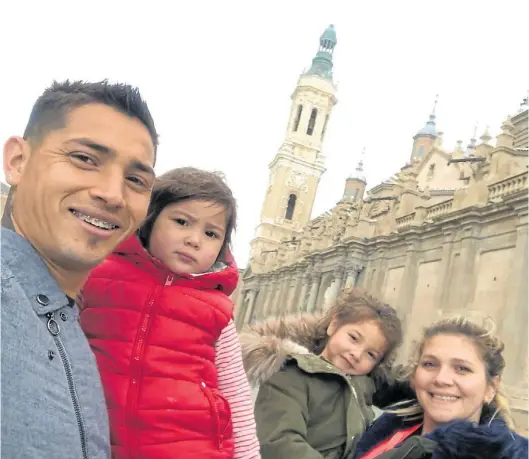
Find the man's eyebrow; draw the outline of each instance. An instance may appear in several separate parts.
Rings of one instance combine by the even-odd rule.
[[[77,143],[87,147],[94,150],[98,151],[103,154],[108,155],[115,155],[115,152],[111,149],[103,145],[89,139],[85,138],[77,138],[69,140],[70,143]]]
[[[150,166],[142,162],[137,160],[133,160],[132,162],[131,160],[131,167],[133,168],[149,174],[153,176],[155,176],[155,172],[153,168]]]
[[[75,138],[77,139],[72,139],[68,142],[76,143],[99,152],[107,156],[116,156],[115,151],[106,146],[86,138]],[[133,168],[149,174],[155,176],[154,168],[149,165],[138,160],[132,160],[130,165]]]

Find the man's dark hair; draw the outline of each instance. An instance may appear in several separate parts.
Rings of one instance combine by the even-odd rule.
[[[148,248],[153,227],[156,220],[164,208],[171,204],[187,200],[193,200],[212,201],[226,208],[226,227],[225,238],[217,260],[225,262],[226,248],[230,248],[232,232],[236,229],[236,202],[231,190],[226,183],[222,174],[217,172],[210,172],[190,167],[185,167],[172,170],[158,177],[155,183],[145,221],[139,231],[139,236],[144,247]]]
[[[138,89],[127,84],[117,83],[111,84],[106,80],[93,83],[81,81],[67,81],[61,82],[54,81],[37,100],[34,105],[24,133],[24,139],[34,144],[39,144],[49,132],[65,126],[68,113],[75,109],[88,104],[97,103],[103,104],[113,108],[124,114],[137,119],[142,122],[149,132],[156,151],[158,144],[158,137],[153,119],[146,103],[142,98]]]

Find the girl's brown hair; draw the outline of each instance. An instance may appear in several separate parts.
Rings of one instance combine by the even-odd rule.
[[[156,220],[165,207],[171,204],[187,200],[194,200],[211,201],[223,206],[226,210],[226,228],[224,241],[217,260],[225,262],[226,249],[231,247],[231,236],[236,227],[237,212],[235,199],[222,174],[217,172],[210,172],[190,167],[184,167],[172,170],[158,177],[154,185],[146,218],[139,232],[139,237],[144,247],[148,247],[153,227]]]
[[[466,337],[472,341],[485,365],[487,382],[494,385],[496,390],[495,396],[489,404],[485,404],[482,411],[480,422],[491,421],[497,414],[501,415],[508,426],[514,429],[514,425],[507,400],[504,394],[501,383],[495,384],[494,379],[501,380],[501,376],[505,367],[505,361],[503,356],[504,344],[495,334],[495,323],[487,316],[482,323],[477,323],[475,319],[460,315],[451,315],[435,322],[424,329],[422,339],[415,346],[409,363],[401,378],[409,381],[415,373],[425,345],[428,340],[438,335],[456,335]],[[423,418],[423,408],[417,403],[413,403],[405,408],[398,408],[398,404],[392,412],[404,416],[415,419]]]
[[[336,319],[338,327],[352,323],[358,323],[371,321],[376,322],[387,342],[387,350],[383,357],[372,373],[375,380],[390,380],[391,367],[395,357],[396,350],[402,342],[402,329],[401,322],[397,315],[396,310],[387,304],[381,302],[359,289],[351,289],[343,292],[334,305],[327,311],[325,315],[317,324],[314,336],[315,347],[311,350],[319,355],[325,348],[329,340],[328,329],[332,321]]]

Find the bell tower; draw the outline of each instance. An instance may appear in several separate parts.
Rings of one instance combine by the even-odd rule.
[[[325,158],[322,149],[324,139],[331,112],[337,101],[335,97],[336,89],[332,81],[333,54],[337,41],[334,26],[330,25],[320,37],[320,46],[309,70],[302,74],[291,97],[292,103],[284,140],[275,157],[269,165],[269,181],[258,227],[254,238],[251,243],[250,263],[254,272],[262,272],[265,261],[261,254],[275,251],[284,238],[291,239],[309,222],[320,178],[324,171]]]

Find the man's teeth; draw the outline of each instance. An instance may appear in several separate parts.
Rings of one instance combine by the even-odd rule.
[[[431,394],[433,398],[445,401],[455,401],[459,398],[458,397],[452,396],[447,396]]]
[[[75,210],[71,211],[77,216],[92,225],[106,230],[112,230],[118,228],[117,226],[110,223],[87,215]]]

